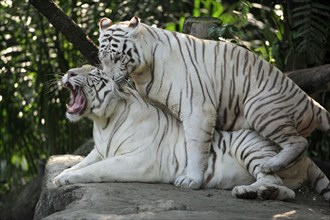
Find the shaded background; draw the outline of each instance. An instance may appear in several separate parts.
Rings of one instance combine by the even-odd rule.
[[[84,121],[74,124],[65,120],[65,104],[68,99],[68,93],[61,90],[58,81],[67,70],[87,63],[86,59],[30,4],[28,0],[1,0],[0,5],[0,183],[0,205],[4,194],[19,185],[23,185],[42,172],[44,162],[50,155],[71,153],[92,136],[90,121]],[[330,7],[326,1],[305,0],[281,1],[232,1],[202,0],[179,1],[149,0],[102,1],[96,0],[65,0],[55,2],[70,17],[97,43],[98,33],[98,20],[105,15],[114,21],[129,20],[134,14],[141,18],[142,22],[171,30],[181,31],[185,17],[194,16],[212,16],[220,19],[222,25],[210,32],[210,37],[217,39],[222,38],[242,45],[254,51],[285,72],[330,63],[329,48]],[[330,145],[324,134],[316,132],[310,139],[311,146],[309,152],[312,157],[330,161]],[[329,110],[329,98],[326,90],[312,95]]]

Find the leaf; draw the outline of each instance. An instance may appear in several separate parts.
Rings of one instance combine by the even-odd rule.
[[[330,10],[330,6],[325,4],[323,4],[316,2],[312,2],[312,7],[314,8],[321,9],[317,11],[319,12],[318,13],[322,12],[326,12],[327,10],[328,14]]]
[[[310,3],[312,1],[310,0],[294,0],[294,2],[303,3]]]
[[[292,12],[294,14],[298,12],[303,12],[307,14],[308,14],[311,9],[311,6],[308,4],[304,5],[303,5],[293,9]]]

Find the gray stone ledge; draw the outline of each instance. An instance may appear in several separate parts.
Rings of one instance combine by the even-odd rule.
[[[185,219],[224,219],[228,220],[235,219],[317,219],[330,220],[330,204],[307,191],[303,192],[298,192],[295,200],[287,202],[277,201],[244,200],[231,197],[230,191],[214,189],[200,190],[195,191],[187,189],[177,188],[172,185],[166,184],[122,183],[102,183],[76,184],[55,188],[52,182],[54,177],[67,167],[71,166],[80,161],[83,157],[70,155],[65,155],[61,156],[54,156],[50,158],[46,166],[45,175],[42,191],[36,210],[35,215],[35,220],[44,219],[60,220],[69,219],[100,219],[104,220],[111,219]]]

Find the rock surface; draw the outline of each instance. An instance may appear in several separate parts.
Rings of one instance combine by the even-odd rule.
[[[46,165],[45,176],[41,195],[36,208],[35,219],[100,219],[104,220],[109,219],[224,219],[228,220],[233,219],[317,219],[330,220],[330,208],[329,203],[308,192],[298,192],[295,200],[287,202],[277,201],[244,200],[238,199],[232,197],[230,191],[214,189],[200,190],[195,191],[187,189],[177,188],[172,185],[166,184],[122,183],[105,183],[75,184],[56,188],[52,183],[53,178],[63,170],[68,167],[73,165],[83,158],[79,156],[65,155],[51,157]]]
[[[42,181],[42,177],[37,177],[29,182],[28,184],[21,188],[13,188],[11,192],[7,194],[4,198],[4,204],[0,204],[0,220],[19,220],[23,219],[26,220],[33,219],[34,214],[36,205],[39,199],[40,193],[41,192],[40,188]]]

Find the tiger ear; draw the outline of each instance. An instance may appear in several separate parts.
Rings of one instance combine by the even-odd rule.
[[[135,16],[130,20],[129,25],[129,27],[134,28],[138,27],[140,23],[140,19],[136,16]]]
[[[113,23],[109,18],[103,17],[105,18],[101,18],[99,22],[99,28],[100,30],[104,30],[108,28],[113,25]]]

